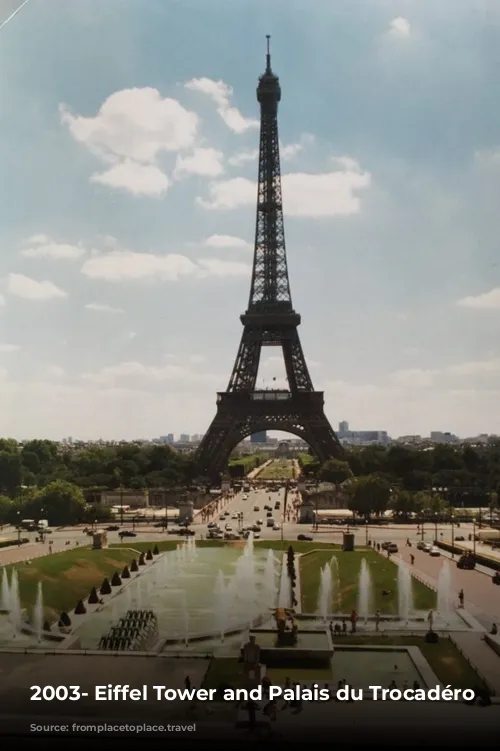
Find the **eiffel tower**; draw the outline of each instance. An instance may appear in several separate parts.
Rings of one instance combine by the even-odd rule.
[[[324,394],[314,390],[298,334],[301,318],[292,305],[286,255],[282,200],[277,112],[281,94],[279,78],[272,72],[269,39],[267,35],[266,71],[259,79],[257,95],[261,113],[257,213],[253,268],[248,309],[240,318],[244,328],[237,356],[227,390],[217,394],[217,413],[199,447],[197,456],[200,466],[214,476],[224,471],[231,452],[240,441],[252,434],[266,430],[277,430],[292,433],[306,441],[319,461],[342,455],[342,448],[324,413]],[[288,390],[256,390],[256,384],[261,353],[263,346],[282,348],[288,386]]]

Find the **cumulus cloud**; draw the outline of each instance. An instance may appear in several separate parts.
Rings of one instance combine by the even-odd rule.
[[[0,307],[6,306],[5,305],[6,303],[5,298],[1,293],[0,296]]]
[[[389,35],[396,38],[405,38],[411,35],[411,25],[407,18],[401,17],[397,17],[392,20],[389,25]]]
[[[158,166],[140,164],[129,159],[126,159],[103,172],[95,173],[90,178],[91,182],[100,184],[107,187],[124,190],[136,196],[144,195],[149,197],[162,196],[167,192],[170,182],[166,174]]]
[[[231,105],[231,98],[233,94],[233,89],[221,80],[217,81],[204,77],[196,79],[192,79],[184,85],[187,89],[201,93],[208,97],[216,104],[218,113],[227,126],[236,134],[240,134],[245,132],[251,128],[259,128],[260,124],[258,120],[250,119],[243,116],[237,108]]]
[[[222,152],[212,148],[196,148],[192,154],[186,156],[178,155],[174,172],[174,177],[178,178],[187,175],[197,175],[209,177],[216,177],[220,175],[224,172]]]
[[[214,234],[205,239],[203,243],[206,247],[225,249],[231,249],[252,250],[253,246],[249,243],[241,238],[227,235],[222,235]]]
[[[234,155],[228,159],[228,163],[232,166],[240,166],[246,163],[256,161],[258,157],[259,152],[258,148],[253,150],[248,150],[240,152]]]
[[[100,279],[112,282],[119,282],[136,280],[149,281],[156,280],[174,282],[186,277],[194,277],[201,278],[209,276],[224,277],[240,276],[248,272],[248,265],[240,263],[215,259],[201,259],[195,262],[185,256],[178,254],[167,254],[163,255],[147,253],[140,253],[124,249],[95,254],[84,262],[81,270],[84,275],[94,279]]]
[[[82,379],[96,383],[111,385],[122,379],[139,379],[154,382],[166,382],[164,381],[197,383],[204,382],[217,382],[219,377],[207,373],[195,371],[185,366],[170,364],[159,366],[153,366],[133,361],[120,363],[116,365],[107,366],[96,372],[82,374]]]
[[[473,296],[468,296],[457,301],[458,306],[467,308],[489,310],[500,309],[500,287],[492,289],[488,292]]]
[[[11,273],[7,279],[7,289],[10,294],[29,300],[38,301],[47,301],[53,299],[67,297],[67,293],[58,287],[53,282],[46,280],[42,281],[38,281],[24,275]]]
[[[73,138],[110,166],[105,172],[94,174],[91,179],[109,187],[125,189],[135,195],[156,195],[164,193],[168,187],[168,178],[155,162],[162,152],[176,152],[193,147],[197,137],[198,127],[198,116],[185,108],[176,100],[162,97],[157,89],[147,87],[126,89],[111,94],[101,106],[96,115],[88,117],[72,114],[64,104],[60,106],[61,121],[68,129]]]
[[[438,371],[434,370],[429,370],[417,368],[411,369],[403,369],[390,374],[389,381],[392,385],[399,387],[412,389],[415,388],[427,388],[433,385],[434,378]]]
[[[54,378],[58,379],[65,376],[65,370],[60,367],[56,365],[47,365],[44,371],[44,376],[50,378]]]
[[[85,309],[97,312],[101,312],[115,314],[120,314],[124,313],[123,309],[114,307],[106,304],[94,303],[90,303],[85,305]]]
[[[9,344],[7,343],[0,343],[0,353],[9,353],[20,350],[20,345]]]
[[[285,215],[315,218],[319,217],[357,214],[362,206],[357,192],[368,188],[371,184],[371,175],[360,170],[356,160],[349,160],[349,163],[342,164],[340,169],[333,172],[316,174],[298,173],[289,173],[282,177],[283,207]],[[240,177],[222,181],[209,183],[210,200],[197,197],[197,203],[208,209],[232,209],[254,204],[256,199],[256,183],[245,178]]]
[[[86,253],[85,248],[80,245],[73,245],[65,243],[58,243],[46,236],[46,235],[33,235],[28,241],[28,246],[21,251],[21,255],[30,258],[45,258],[55,260],[71,260],[79,258]]]

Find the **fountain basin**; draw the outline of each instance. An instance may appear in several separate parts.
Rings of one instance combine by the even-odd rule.
[[[297,642],[292,645],[284,645],[278,644],[278,635],[276,629],[252,629],[249,634],[254,637],[261,650],[261,663],[271,665],[286,662],[324,662],[330,660],[335,652],[328,630],[314,630],[308,631],[300,630],[297,635]]]

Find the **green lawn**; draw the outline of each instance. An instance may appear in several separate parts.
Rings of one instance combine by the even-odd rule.
[[[294,466],[292,461],[284,459],[282,460],[276,459],[270,464],[257,474],[258,480],[277,480],[281,479],[285,480],[294,478]]]
[[[422,654],[437,677],[445,686],[450,685],[454,688],[463,689],[476,687],[487,688],[471,665],[462,655],[449,638],[441,638],[438,644],[427,644],[422,636],[354,636],[348,635],[335,640],[338,645],[358,644],[392,646],[416,646],[421,650]]]
[[[117,543],[110,545],[110,549],[133,549],[137,551],[146,553],[150,549],[152,552],[156,545],[160,553],[162,552],[174,550],[180,542],[180,538],[155,540],[147,541],[136,541],[130,537],[128,542]]]
[[[21,602],[23,607],[27,608],[29,615],[36,600],[38,583],[42,581],[45,610],[44,617],[50,621],[57,620],[61,612],[72,610],[79,599],[85,599],[93,586],[99,587],[105,577],[110,579],[116,570],[121,573],[125,564],[129,564],[133,558],[137,558],[137,553],[129,549],[110,549],[98,551],[87,548],[78,548],[33,559],[30,564],[20,563],[14,565],[18,573]],[[12,566],[8,566],[9,578]]]
[[[397,614],[398,602],[397,565],[386,558],[370,550],[346,552],[339,550],[333,552],[338,564],[339,591],[333,595],[332,612],[349,613],[353,608],[357,608],[359,590],[358,585],[361,562],[364,557],[370,570],[373,588],[373,601],[370,608],[373,612],[378,609],[384,614]],[[318,595],[320,583],[320,572],[324,565],[332,562],[332,552],[319,550],[300,557],[300,576],[302,603],[302,612],[307,613],[315,613],[317,609]],[[436,608],[436,593],[420,582],[414,579],[413,584],[414,605],[417,610]],[[332,571],[335,581],[335,567],[333,563]],[[318,543],[309,543],[317,547]],[[385,590],[390,595],[383,595]]]

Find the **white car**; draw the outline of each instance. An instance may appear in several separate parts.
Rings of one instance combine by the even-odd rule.
[[[239,514],[236,512],[234,512],[231,517],[233,520],[237,520],[239,518]]]
[[[256,532],[254,533],[253,534],[253,539],[260,539],[260,532]]]
[[[275,524],[272,529],[274,530],[272,531],[279,531],[281,530],[281,526],[277,524]]]
[[[232,532],[232,526],[230,524],[226,524],[225,528],[226,532]]]
[[[430,543],[424,543],[423,551],[429,553],[433,547]]]
[[[430,556],[435,557],[439,557],[441,554],[440,549],[434,546],[432,547],[431,547],[429,551],[428,550]]]
[[[257,521],[257,525],[262,526],[264,522],[262,521],[264,520],[260,519],[258,520]]]

